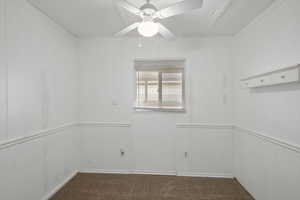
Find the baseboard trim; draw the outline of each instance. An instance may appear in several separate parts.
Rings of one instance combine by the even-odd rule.
[[[77,126],[78,123],[74,122],[73,123],[69,123],[62,125],[58,127],[42,130],[36,132],[31,134],[28,136],[11,139],[7,141],[0,143],[0,150],[6,149],[13,146],[24,143],[28,142],[44,137],[51,135],[53,135],[65,130],[72,127]]]
[[[183,173],[178,173],[178,176],[193,177],[200,177],[215,178],[230,178],[230,179],[234,178],[233,174],[219,173],[203,173],[187,172],[181,172]]]
[[[62,188],[73,178],[79,173],[76,171],[69,176],[61,183],[58,185],[46,195],[43,199],[44,200],[48,200],[52,197]]]
[[[80,122],[79,125],[82,126],[90,126],[105,127],[130,127],[131,125],[130,123],[116,122],[90,122],[86,121],[88,122]]]
[[[177,126],[175,127],[180,128],[192,128],[209,129],[221,129],[232,130],[234,126],[233,125],[225,124],[213,124],[197,123],[179,123],[175,125]]]
[[[155,171],[149,170],[151,171],[143,170],[135,170],[131,171],[127,170],[114,170],[96,169],[89,169],[85,170],[80,170],[79,174],[80,173],[86,173],[105,174],[131,174],[150,175],[154,175],[173,176],[178,176],[195,177],[199,177],[218,178],[231,178],[235,177],[231,174],[221,173],[205,173],[185,172],[181,172],[177,173],[176,171]]]
[[[174,171],[152,171],[140,170],[136,170],[132,172],[132,174],[136,174],[147,175],[158,175],[171,176],[175,176],[178,174]]]
[[[300,146],[295,145],[273,137],[268,136],[264,134],[260,133],[259,132],[247,129],[237,126],[236,125],[234,129],[237,131],[239,131],[255,137],[261,140],[277,145],[287,149],[291,150],[295,152],[300,153]]]
[[[83,169],[85,170],[80,170],[80,173],[88,173],[105,174],[140,174],[157,175],[176,175],[176,172],[172,171],[171,172],[167,171],[155,171],[137,170],[116,170],[98,169]]]
[[[80,170],[79,173],[89,173],[94,174],[92,173],[97,174],[131,174],[131,172],[126,170],[115,170],[99,169],[83,169],[85,170]]]
[[[251,199],[255,199],[251,193],[247,190],[246,189],[235,176],[234,178],[233,178],[236,183],[249,195],[253,198]]]

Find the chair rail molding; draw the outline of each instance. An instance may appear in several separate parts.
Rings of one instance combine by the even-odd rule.
[[[86,121],[82,121],[84,122],[79,122],[79,126],[91,126],[106,127],[130,127],[131,125],[131,123],[125,122],[100,122]]]
[[[234,127],[234,125],[226,124],[215,124],[199,123],[179,123],[175,125],[177,126],[175,127],[180,128],[192,128],[209,129],[225,129],[232,130]]]
[[[67,123],[57,127],[53,128],[46,129],[44,130],[40,130],[30,134],[30,135],[22,137],[11,139],[4,141],[0,143],[0,150],[2,150],[16,145],[32,141],[40,138],[45,137],[56,134],[70,128],[74,127],[78,125],[78,123],[74,122],[70,123]]]
[[[300,153],[300,146],[295,144],[292,144],[288,142],[275,138],[259,132],[258,131],[254,131],[249,129],[243,128],[239,126],[234,126],[234,130],[238,131],[238,134],[246,134],[259,138],[259,139],[264,141],[269,142],[287,149],[294,151],[298,153]]]
[[[222,124],[217,124],[197,123],[177,123],[176,126],[178,128],[189,128],[208,129],[213,129],[230,130],[234,130],[238,131],[238,134],[246,134],[254,136],[264,141],[269,142],[287,149],[300,153],[300,146],[295,144],[292,144],[289,142],[284,141],[267,135],[267,134],[256,131],[246,128],[244,128],[238,125]]]

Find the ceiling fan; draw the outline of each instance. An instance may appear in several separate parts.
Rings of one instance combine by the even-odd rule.
[[[185,0],[178,3],[174,4],[169,7],[158,10],[157,7],[150,3],[150,0],[146,0],[146,3],[139,8],[138,8],[125,0],[118,0],[117,3],[119,6],[140,17],[141,17],[142,21],[141,22],[137,22],[127,27],[121,31],[116,34],[116,36],[122,36],[136,29],[138,30],[139,34],[145,37],[152,37],[160,33],[164,38],[169,39],[174,39],[175,35],[168,30],[167,28],[157,21],[177,15],[179,15],[192,10],[202,7],[203,0]]]

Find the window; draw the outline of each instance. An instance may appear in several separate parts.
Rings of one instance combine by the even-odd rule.
[[[139,61],[135,61],[136,79],[136,103],[135,108],[138,109],[154,110],[165,111],[184,111],[184,70],[184,60],[169,60],[151,61],[141,60]]]

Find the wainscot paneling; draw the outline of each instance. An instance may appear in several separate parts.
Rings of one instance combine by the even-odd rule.
[[[14,200],[27,199],[37,200],[42,199],[47,199],[57,191],[63,184],[77,173],[79,166],[80,159],[78,150],[79,142],[77,123],[69,123],[55,128],[38,131],[37,133],[33,133],[26,137],[14,139],[0,143],[0,178],[0,186],[1,190],[0,195],[0,199]]]
[[[271,137],[267,134],[254,131],[236,126],[234,132],[234,145],[233,149],[234,153],[234,175],[245,188],[258,200],[280,200],[285,199],[292,200],[296,200],[300,199],[300,193],[299,189],[300,179],[300,147]]]
[[[138,139],[142,136],[136,136],[136,130],[141,130],[136,128],[135,124],[118,122],[80,122],[82,158],[83,158],[81,172],[99,173],[153,174],[189,176],[222,177],[233,177],[232,170],[232,133],[233,125],[216,124],[182,123],[173,125],[174,134],[170,134],[171,139],[170,141],[173,146],[171,155],[174,156],[173,167],[166,165],[165,169],[161,163],[155,163],[160,161],[156,159],[150,159],[152,168],[139,169],[137,166],[142,166],[137,158],[143,155],[151,155],[150,152],[146,153],[140,152],[136,150]],[[160,140],[159,136],[152,139]],[[147,133],[138,133],[144,135]]]

